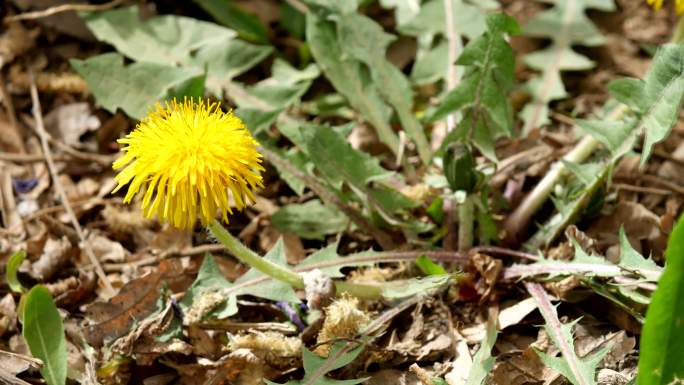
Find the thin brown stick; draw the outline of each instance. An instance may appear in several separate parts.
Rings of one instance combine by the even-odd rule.
[[[36,123],[34,128],[39,137],[53,183],[54,187],[63,203],[66,212],[70,219],[75,230],[92,265],[93,265],[98,276],[104,285],[108,295],[114,296],[115,292],[104,271],[99,261],[94,254],[90,245],[86,240],[82,229],[69,202],[67,195],[58,177],[58,172],[51,154],[49,144],[49,137],[44,126],[40,102],[33,72],[30,72],[31,85],[30,89],[33,106],[33,113]]]
[[[22,20],[32,20],[51,16],[56,14],[73,11],[76,12],[89,12],[109,10],[123,3],[126,0],[114,0],[110,2],[102,4],[64,4],[38,11],[28,12],[13,16],[9,16],[4,19],[5,23],[21,21]]]
[[[681,167],[684,167],[684,160],[677,158],[672,155],[667,153],[664,151],[656,149],[652,151],[653,155],[671,162]]]
[[[666,195],[672,195],[672,191],[663,189],[655,188],[650,187],[638,186],[622,183],[614,183],[612,186],[617,190],[621,190],[634,192],[647,194]]]
[[[630,175],[623,175],[617,175],[613,178],[618,180],[622,179],[633,180],[640,180],[652,184],[658,185],[673,192],[684,195],[684,187],[678,184],[653,175],[646,174]]]
[[[259,150],[269,162],[293,175],[304,182],[306,185],[324,201],[335,206],[349,217],[361,230],[366,232],[372,236],[380,245],[383,249],[388,250],[395,248],[395,244],[390,235],[374,226],[363,217],[358,211],[342,202],[339,198],[329,191],[313,177],[301,171],[275,153],[263,147]]]

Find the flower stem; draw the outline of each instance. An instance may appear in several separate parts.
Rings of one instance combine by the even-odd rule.
[[[458,252],[466,252],[472,248],[474,240],[473,232],[474,222],[474,206],[471,196],[466,196],[465,200],[458,207]]]
[[[232,255],[242,262],[277,280],[286,282],[295,288],[304,288],[304,283],[302,278],[296,273],[285,267],[278,265],[263,258],[242,244],[243,243],[227,231],[220,222],[214,219],[207,227],[220,243],[221,242]]]

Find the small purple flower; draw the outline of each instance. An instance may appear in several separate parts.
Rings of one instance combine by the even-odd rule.
[[[27,193],[37,186],[38,182],[37,178],[31,178],[27,179],[13,179],[13,186],[15,190],[18,194],[22,194]]]
[[[295,309],[287,302],[283,301],[278,301],[275,305],[282,310],[291,322],[296,325],[299,330],[302,331],[305,329],[305,326],[299,315]]]

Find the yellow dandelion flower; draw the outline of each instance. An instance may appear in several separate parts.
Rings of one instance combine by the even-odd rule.
[[[178,228],[187,229],[194,227],[198,215],[202,224],[206,225],[215,219],[218,210],[227,222],[227,214],[232,213],[228,198],[229,190],[238,211],[254,201],[253,188],[262,187],[261,166],[262,156],[257,150],[258,144],[239,118],[229,112],[223,112],[218,103],[206,103],[186,99],[181,103],[173,101],[164,105],[157,104],[157,109],[141,121],[133,132],[118,140],[123,146],[124,155],[113,163],[114,170],[123,169],[114,177],[118,184],[113,193],[129,184],[124,202],[129,203],[138,192],[144,191],[142,206],[145,216],[151,218],[156,214],[160,221],[167,222]]]
[[[656,11],[660,10],[662,7],[664,0],[646,0],[647,4],[649,5]],[[681,15],[684,11],[684,0],[675,0],[675,7],[676,13],[677,15]]]

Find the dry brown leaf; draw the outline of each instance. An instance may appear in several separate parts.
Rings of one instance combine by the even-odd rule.
[[[91,111],[91,107],[89,103],[72,103],[59,106],[45,115],[44,120],[46,130],[56,139],[72,147],[79,148],[86,148],[79,138],[86,133],[97,130],[100,126],[100,121]],[[94,147],[88,150],[96,150]]]
[[[20,56],[35,46],[35,38],[39,32],[38,30],[29,31],[24,28],[21,23],[9,23],[9,25],[5,25],[7,28],[4,33],[0,36],[0,68],[13,61],[16,57]]]
[[[17,321],[16,305],[13,297],[11,293],[7,293],[0,301],[0,337],[4,335],[7,332],[11,332],[16,331]]]
[[[41,256],[34,262],[30,264],[29,274],[36,279],[41,281],[48,280],[58,271],[71,260],[74,255],[75,250],[66,236],[59,239],[48,238],[43,249]]]
[[[86,339],[93,346],[100,347],[106,338],[117,338],[127,333],[135,320],[142,320],[146,318],[156,310],[156,304],[161,288],[167,282],[171,283],[180,279],[184,279],[181,263],[177,260],[162,260],[154,271],[128,283],[122,288],[117,295],[106,302],[98,302],[89,306],[86,313],[90,323],[86,330]]]

